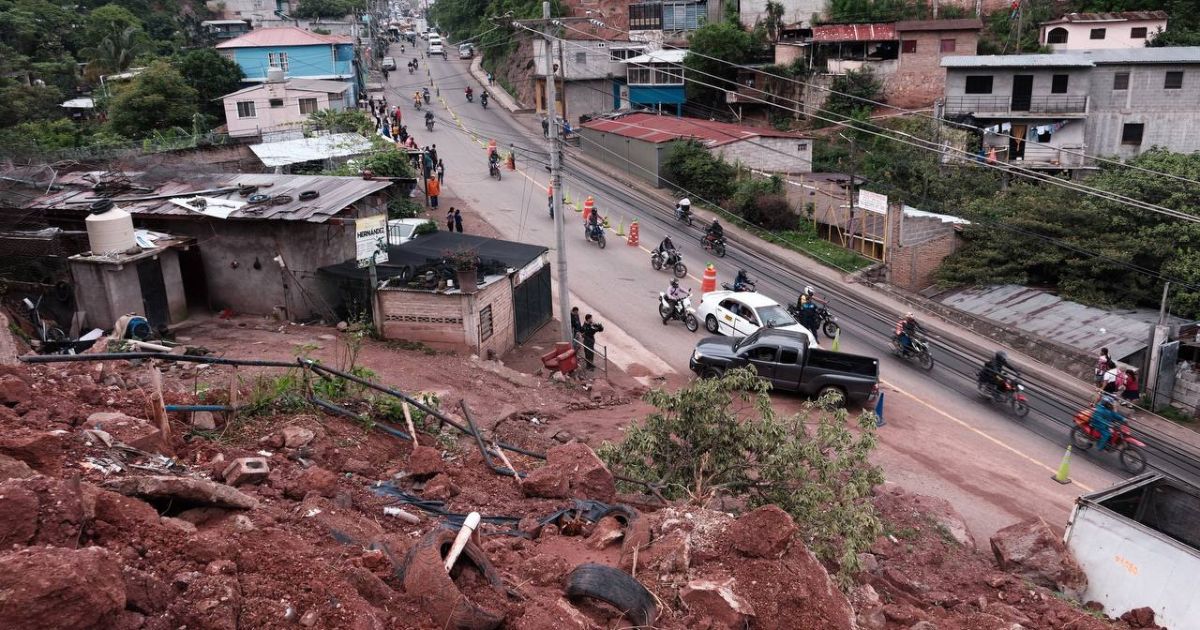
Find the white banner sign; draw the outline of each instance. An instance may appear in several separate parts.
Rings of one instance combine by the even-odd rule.
[[[887,196],[864,190],[860,190],[858,196],[857,207],[880,214],[887,214],[887,207],[888,201]]]
[[[369,267],[373,254],[376,264],[388,262],[386,231],[386,214],[365,218],[355,219],[356,256],[359,268]]]

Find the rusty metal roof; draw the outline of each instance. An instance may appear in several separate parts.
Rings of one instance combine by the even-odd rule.
[[[874,41],[890,41],[898,39],[897,34],[896,23],[883,23],[879,24],[833,24],[813,26],[812,41],[817,42]]]
[[[778,131],[772,128],[753,127],[700,119],[644,113],[632,113],[609,118],[594,119],[583,124],[582,128],[640,140],[656,144],[686,138],[696,138],[710,148],[738,141],[763,137],[778,138],[808,138],[803,133]]]
[[[340,213],[350,205],[391,185],[388,180],[366,180],[361,178],[306,175],[256,174],[229,174],[183,175],[164,182],[151,185],[139,180],[139,173],[125,173],[134,184],[152,188],[149,192],[132,192],[109,197],[121,208],[138,217],[179,216],[208,217],[172,203],[166,196],[186,197],[201,196],[238,201],[248,201],[237,192],[238,186],[258,186],[257,193],[273,196],[288,195],[292,200],[281,204],[265,203],[245,206],[230,213],[229,219],[282,220],[321,223]],[[25,210],[41,209],[86,212],[89,204],[101,198],[93,192],[94,182],[107,174],[100,172],[77,172],[62,175],[55,183],[61,188],[48,194],[36,196],[22,205]],[[310,200],[300,200],[300,193],[314,190],[320,195]]]

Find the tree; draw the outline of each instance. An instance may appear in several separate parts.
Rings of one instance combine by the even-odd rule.
[[[144,31],[142,21],[128,10],[115,4],[108,4],[92,11],[83,20],[83,25],[78,41],[80,50],[97,49],[105,39],[124,32],[127,28],[134,28],[132,38],[138,48],[142,47],[149,41]]]
[[[737,69],[733,64],[742,64],[750,60],[755,48],[754,38],[737,24],[724,21],[705,25],[692,33],[688,53],[684,59],[687,98],[695,102],[725,103],[725,91],[737,89],[736,77]]]
[[[362,3],[357,0],[300,0],[296,13],[296,17],[307,18],[340,18],[353,13],[362,8]]]
[[[133,80],[132,84],[124,88],[114,97],[110,106],[110,125],[117,134],[132,138],[142,138],[156,131],[165,131],[172,128],[190,129],[193,124],[193,117],[197,112],[196,104],[197,92],[187,84],[182,75],[168,63],[160,60],[153,63]]]
[[[216,122],[223,117],[224,107],[220,97],[238,90],[244,74],[240,66],[235,62],[222,56],[212,49],[206,48],[189,51],[178,58],[179,70],[187,84],[195,90],[200,99],[200,111]]]
[[[765,9],[766,16],[765,23],[765,27],[769,40],[773,42],[778,40],[780,36],[780,31],[783,25],[783,18],[785,10],[782,4],[773,0],[768,0]]]
[[[89,74],[96,76],[103,74],[119,73],[126,70],[132,65],[137,53],[137,31],[135,27],[130,26],[118,33],[105,37],[95,49],[91,51],[91,62],[88,68]]]
[[[861,70],[848,70],[845,74],[835,77],[831,85],[831,93],[826,102],[823,111],[825,116],[843,120],[855,117],[856,113],[865,111],[869,113],[873,106],[866,101],[879,101],[883,92],[883,84],[868,67]]]
[[[673,186],[712,203],[719,203],[727,199],[732,192],[736,176],[736,169],[718,156],[715,156],[699,142],[690,140],[676,142],[668,151],[662,169],[665,177]]]
[[[314,112],[308,116],[307,126],[312,129],[323,130],[332,133],[342,133],[353,132],[365,135],[373,135],[375,125],[371,117],[361,110],[352,109],[335,110],[331,108]]]
[[[63,100],[63,94],[53,87],[12,83],[4,87],[0,87],[0,127],[8,127],[21,122],[63,117],[63,111],[60,105]]]
[[[717,379],[703,379],[673,393],[653,389],[644,399],[658,409],[641,424],[631,426],[620,443],[603,443],[597,454],[615,470],[632,477],[652,480],[661,484],[664,497],[685,498],[704,506],[720,495],[744,498],[753,507],[774,503],[795,517],[813,552],[824,561],[837,564],[843,586],[858,569],[858,553],[870,546],[883,528],[871,501],[871,489],[884,481],[880,469],[868,461],[876,444],[874,415],[865,413],[858,417],[858,435],[851,433],[846,410],[833,408],[831,399],[805,406],[804,413],[784,419],[776,418],[768,392],[770,386],[750,369],[736,369]]]

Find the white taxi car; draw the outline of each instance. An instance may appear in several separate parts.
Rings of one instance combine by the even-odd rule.
[[[791,316],[784,307],[765,295],[753,292],[715,291],[704,294],[697,309],[697,317],[703,324],[709,333],[745,337],[765,326],[782,330],[792,331],[805,335],[811,347],[819,347],[818,342],[808,330]]]

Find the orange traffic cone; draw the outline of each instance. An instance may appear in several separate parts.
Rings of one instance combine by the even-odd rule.
[[[701,294],[714,291],[716,288],[716,280],[717,274],[714,266],[711,263],[707,265],[702,277],[701,288]]]

